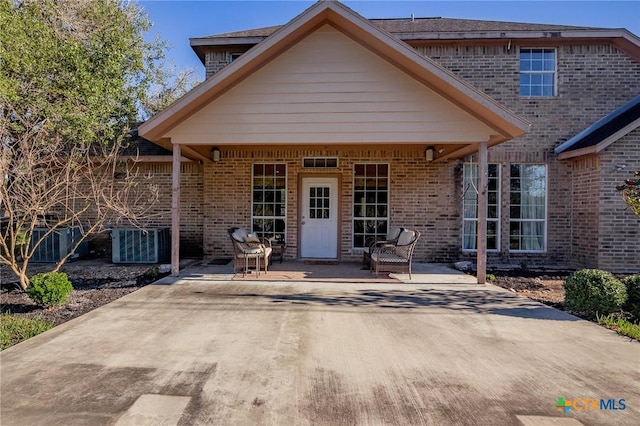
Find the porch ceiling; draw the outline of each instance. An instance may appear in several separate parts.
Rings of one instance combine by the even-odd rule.
[[[244,152],[251,156],[257,152],[264,152],[266,156],[273,155],[282,155],[283,151],[295,151],[299,150],[323,152],[322,156],[340,156],[340,152],[363,149],[362,145],[347,144],[339,145],[314,144],[277,146],[252,145],[240,146],[239,145],[181,145],[183,157],[202,162],[212,162],[212,152],[214,148],[220,150],[223,160],[226,156],[225,151]],[[392,146],[374,145],[369,146],[373,152],[377,152],[382,156],[393,156],[393,153],[400,151],[417,151],[416,158],[424,159],[426,149],[433,148],[434,152],[433,164],[463,158],[478,151],[478,144],[468,143],[462,143],[454,144],[449,144],[396,144]],[[172,147],[170,140],[161,140],[158,144],[163,144],[170,148]],[[490,142],[487,146],[493,146]]]

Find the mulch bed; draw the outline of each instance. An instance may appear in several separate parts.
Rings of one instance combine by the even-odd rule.
[[[39,306],[34,302],[20,289],[16,278],[4,266],[0,274],[0,312],[14,314],[30,318],[38,318],[51,321],[58,325],[77,317],[117,299],[157,280],[166,274],[158,274],[155,266],[145,265],[116,265],[100,260],[89,260],[71,263],[64,266],[61,271],[67,273],[74,288],[65,304],[59,307],[45,309]],[[30,274],[42,272],[52,269],[53,265],[33,265],[30,269]]]
[[[566,271],[545,272],[516,269],[507,271],[491,271],[496,276],[496,280],[490,282],[493,284],[505,288],[513,292],[562,310],[564,307],[565,292],[563,287],[564,279],[572,272]]]

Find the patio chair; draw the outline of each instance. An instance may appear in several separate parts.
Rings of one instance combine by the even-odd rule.
[[[261,267],[260,262],[264,263],[264,271],[266,274],[272,251],[269,240],[261,240],[254,234],[250,234],[243,228],[229,228],[228,233],[234,249],[234,274],[237,272],[238,268],[242,268],[243,278],[248,271],[250,266],[254,266],[259,277]]]
[[[363,254],[363,267],[371,267],[371,253],[378,251],[380,246],[387,244],[395,244],[397,240],[404,228],[400,227],[394,227],[389,229],[389,231],[384,239],[375,240],[368,244],[368,247],[365,247]]]
[[[379,249],[371,253],[371,260],[372,266],[375,271],[376,275],[381,272],[407,272],[409,275],[409,279],[411,279],[411,265],[413,253],[417,242],[421,234],[417,231],[403,229],[395,244],[388,244],[379,246]]]

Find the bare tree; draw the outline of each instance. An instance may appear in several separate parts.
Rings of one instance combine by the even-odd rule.
[[[52,269],[57,271],[88,235],[109,226],[123,222],[143,226],[148,210],[158,198],[157,187],[151,183],[148,176],[141,176],[133,162],[120,162],[120,144],[91,145],[67,144],[60,139],[44,138],[44,134],[25,134],[24,139],[3,144],[0,156],[0,168],[3,174],[0,196],[5,222],[0,239],[0,262],[8,266],[19,279],[21,287],[26,290],[28,283],[27,268],[38,247],[53,234],[71,226],[79,231],[73,241],[71,248]]]
[[[74,241],[76,248],[86,236],[109,225],[125,221],[139,225],[157,197],[157,188],[138,173],[134,162],[122,161],[120,154],[127,144],[131,123],[135,123],[154,102],[153,90],[166,75],[161,68],[165,46],[160,41],[146,42],[143,34],[151,27],[148,18],[133,2],[112,0],[0,0],[0,219],[0,264],[8,266],[18,277],[23,290],[28,287],[27,267],[37,248],[45,239],[64,228],[77,226],[81,234]],[[55,265],[57,271],[67,259],[68,254]],[[164,105],[169,101],[166,96],[154,105]],[[46,232],[33,232],[42,226]],[[174,97],[182,93],[170,92]]]

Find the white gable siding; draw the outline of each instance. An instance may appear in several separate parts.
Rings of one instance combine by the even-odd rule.
[[[203,144],[240,144],[353,143],[450,143],[488,140],[489,135],[496,132],[384,60],[330,26],[325,25],[183,122],[167,135],[176,143]]]

